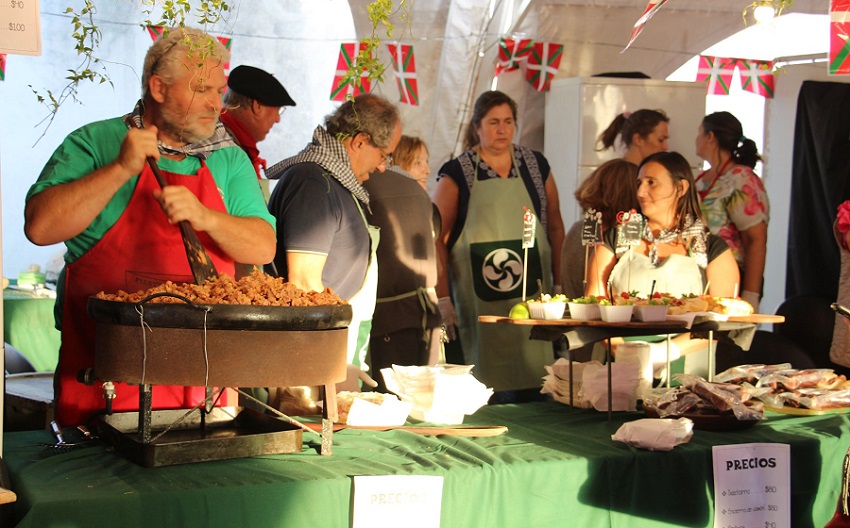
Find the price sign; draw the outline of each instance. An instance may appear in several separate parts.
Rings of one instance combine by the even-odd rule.
[[[354,476],[354,485],[352,505],[352,528],[370,528],[382,526],[413,526],[425,528],[439,528],[443,485],[443,477],[426,475],[389,475],[385,476]]]
[[[524,208],[523,223],[522,248],[533,248],[535,240],[536,218],[532,212],[526,208]]]
[[[602,244],[602,234],[601,230],[602,216],[601,212],[595,211],[594,209],[590,209],[585,212],[582,225],[581,238],[582,245],[586,246],[590,245],[594,246]]]
[[[786,444],[753,443],[716,446],[712,447],[715,496],[714,528],[752,527],[777,528],[790,528],[790,446]]]
[[[41,41],[39,7],[39,0],[0,0],[0,40],[0,53],[27,55],[41,55]]]
[[[618,233],[617,246],[634,246],[640,244],[642,237],[644,222],[643,216],[635,211],[620,212],[617,216],[617,227]]]

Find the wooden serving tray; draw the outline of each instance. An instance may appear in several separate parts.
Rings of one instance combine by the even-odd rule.
[[[685,321],[678,321],[674,320],[655,322],[640,322],[634,321],[619,323],[611,322],[607,322],[600,320],[578,320],[566,318],[557,320],[527,319],[514,319],[506,317],[487,315],[479,316],[479,322],[486,323],[501,323],[512,324],[522,326],[562,326],[617,328],[644,328],[648,329],[663,328],[685,328],[687,324]]]
[[[588,321],[565,318],[557,320],[527,319],[514,319],[507,317],[491,315],[479,315],[479,322],[486,323],[504,323],[525,326],[573,326],[619,328],[669,328],[674,327],[687,328],[687,321],[669,319],[664,321],[654,322],[643,322],[633,321],[622,323],[607,322],[599,320]],[[727,322],[760,324],[767,323],[782,323],[786,320],[784,316],[763,314],[754,314],[746,316],[729,316]],[[694,321],[698,324],[703,321]]]
[[[763,408],[767,411],[783,414],[805,416],[815,416],[826,415],[845,414],[850,413],[850,407],[844,407],[824,409],[817,410],[813,409],[809,409],[786,406],[780,408],[766,405]]]

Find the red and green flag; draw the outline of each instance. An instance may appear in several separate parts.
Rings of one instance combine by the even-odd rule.
[[[520,62],[526,60],[532,51],[534,41],[529,38],[519,39],[502,37],[499,42],[498,55],[495,71],[495,77],[504,71],[512,71],[520,68]]]
[[[355,96],[371,91],[371,81],[365,68],[357,64],[358,55],[361,50],[368,49],[368,44],[365,42],[348,42],[341,44],[336,71],[333,82],[330,99],[336,101],[345,101],[348,95]],[[352,77],[347,77],[347,74],[350,70],[355,72],[360,71],[360,76],[356,75]]]
[[[846,75],[850,74],[850,0],[830,0],[830,43],[828,67],[828,71],[830,75]]]
[[[391,56],[391,62],[400,97],[399,101],[403,103],[416,106],[419,102],[416,72],[413,45],[407,44],[396,43],[387,45]]]
[[[731,83],[733,75],[738,59],[723,58],[719,57],[705,56],[701,55],[699,58],[699,63],[696,81],[699,82],[708,80],[707,87],[707,93],[717,95],[728,95],[731,87]]]
[[[165,30],[164,26],[147,26],[148,32],[154,42],[160,37],[162,36]]]
[[[657,12],[667,0],[649,0],[649,1],[642,16],[636,21],[630,34],[629,40],[623,51],[627,50],[640,34],[646,24]]]
[[[542,42],[538,42],[533,45],[532,50],[528,57],[526,67],[526,79],[537,91],[544,92],[549,90],[552,80],[558,72],[558,68],[563,54],[564,45],[556,43]]]
[[[737,63],[743,89],[762,96],[766,98],[774,98],[774,84],[773,61],[767,61],[740,59]]]
[[[6,67],[7,55],[5,54],[0,53],[0,81],[4,81],[5,79],[5,73]]]

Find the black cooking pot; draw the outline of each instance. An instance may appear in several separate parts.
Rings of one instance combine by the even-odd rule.
[[[171,294],[156,294],[138,303],[119,302],[90,297],[87,306],[88,314],[97,322],[131,326],[140,326],[143,317],[144,323],[152,327],[221,330],[266,330],[271,331],[290,330],[301,331],[334,329],[348,327],[352,318],[351,305],[299,306],[294,307],[223,304],[195,304],[184,297]],[[158,296],[176,297],[184,302],[178,303],[147,302]]]

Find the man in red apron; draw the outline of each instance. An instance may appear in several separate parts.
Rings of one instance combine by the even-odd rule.
[[[255,169],[258,178],[262,178],[262,173],[266,168],[266,160],[260,157],[257,143],[263,141],[275,124],[279,122],[287,106],[296,106],[295,102],[289,95],[281,83],[272,75],[261,69],[241,64],[231,71],[227,79],[228,89],[224,97],[225,109],[221,116],[221,121],[227,130],[248,155]]]
[[[88,387],[77,381],[78,372],[94,366],[95,325],[86,312],[87,298],[99,292],[138,291],[167,281],[193,282],[177,222],[188,221],[209,253],[219,273],[233,274],[235,261],[261,264],[273,259],[275,246],[273,220],[267,212],[248,157],[232,140],[218,120],[226,83],[222,66],[230,53],[213,38],[195,29],[177,29],[156,41],[147,53],[142,81],[143,97],[130,115],[86,125],[69,135],[52,156],[28,194],[25,215],[25,234],[37,246],[64,242],[67,248],[64,276],[60,278],[57,305],[57,326],[63,334],[54,384],[57,421],[67,425],[84,423],[105,406],[100,382]],[[154,409],[192,407],[203,398],[203,389],[156,386],[152,392]],[[116,383],[113,411],[138,410],[138,388]],[[153,157],[169,184],[161,189],[147,163]]]

